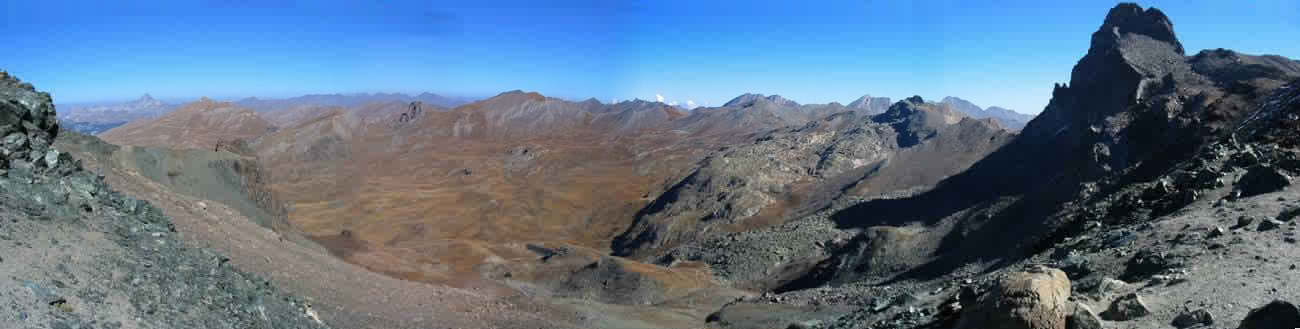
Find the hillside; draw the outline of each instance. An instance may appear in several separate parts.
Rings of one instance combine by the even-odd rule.
[[[326,328],[307,301],[288,295],[261,278],[225,264],[224,257],[207,249],[188,248],[176,233],[175,224],[156,207],[113,190],[99,176],[84,170],[70,155],[49,146],[60,138],[51,97],[0,71],[0,117],[11,118],[0,125],[8,140],[23,139],[31,143],[7,143],[0,161],[5,169],[0,180],[0,215],[6,224],[0,227],[5,253],[0,272],[10,279],[0,283],[0,301],[7,305],[2,317],[5,324],[23,327],[66,328],[98,326],[137,328],[209,327],[214,328]]]
[[[198,101],[184,105],[177,109],[158,118],[136,121],[114,128],[98,135],[103,139],[117,145],[148,146],[165,147],[179,149],[213,149],[219,140],[251,139],[274,130],[274,126],[251,110],[237,107],[233,104],[204,98]]]
[[[637,213],[637,222],[614,241],[615,254],[652,260],[664,257],[652,251],[662,251],[713,232],[731,232],[780,224],[789,219],[808,215],[842,198],[876,198],[917,189],[923,190],[944,178],[962,171],[970,164],[1002,146],[1011,136],[993,124],[968,118],[947,108],[927,103],[917,96],[894,104],[887,112],[873,116],[845,112],[812,122],[802,127],[775,131],[762,136],[750,145],[741,145],[712,155],[674,184],[672,188]]]

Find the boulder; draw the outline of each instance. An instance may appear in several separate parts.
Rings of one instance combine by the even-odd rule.
[[[1300,308],[1289,302],[1280,300],[1276,300],[1264,306],[1250,311],[1238,327],[1238,329],[1289,329],[1300,328]]]
[[[1290,177],[1280,169],[1269,165],[1256,165],[1249,168],[1246,174],[1237,182],[1237,186],[1243,197],[1279,191],[1283,189],[1291,184]]]
[[[1069,311],[1070,281],[1062,270],[1038,266],[1025,272],[1011,273],[1002,279],[988,292],[984,294],[972,308],[963,310],[963,314],[956,328],[973,329],[977,328],[1000,329],[1065,329],[1067,312]]]
[[[1066,318],[1066,329],[1100,329],[1102,328],[1100,320],[1097,314],[1090,308],[1084,304],[1075,302],[1074,311]]]
[[[1138,281],[1171,269],[1177,268],[1185,266],[1179,257],[1162,252],[1146,250],[1142,250],[1127,262],[1124,274],[1121,278],[1127,281]]]
[[[1215,322],[1212,315],[1207,309],[1197,309],[1199,310],[1185,312],[1177,316],[1171,323],[1174,326],[1178,328],[1187,328],[1200,325],[1211,325]]]
[[[1100,314],[1101,318],[1110,321],[1126,321],[1136,319],[1151,314],[1149,309],[1142,300],[1140,296],[1135,293],[1130,293],[1116,299],[1107,310]]]
[[[1285,223],[1280,221],[1274,220],[1265,218],[1267,219],[1262,220],[1257,227],[1257,231],[1266,231],[1276,229],[1284,225]]]

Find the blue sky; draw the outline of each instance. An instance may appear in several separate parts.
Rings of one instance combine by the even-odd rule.
[[[639,98],[716,105],[744,92],[775,93],[805,103],[848,102],[864,94],[897,98],[918,94],[928,99],[954,94],[983,106],[998,105],[1036,114],[1049,99],[1051,84],[1068,80],[1071,67],[1086,50],[1090,36],[1114,1],[1002,1],[980,4],[963,1],[816,1],[814,6],[800,1],[675,1],[653,2],[579,1],[352,1],[220,0],[185,2],[63,1],[6,1],[0,23],[0,39],[8,48],[0,54],[0,67],[52,93],[60,103],[131,99],[148,92],[159,98],[218,97],[286,97],[310,93],[357,92],[432,92],[456,96],[489,96],[505,90],[522,89],[570,99],[593,97],[603,100]],[[1221,47],[1251,53],[1272,53],[1300,59],[1300,1],[1262,0],[1247,4],[1222,1],[1161,1],[1140,3],[1161,8],[1170,16],[1188,52]]]

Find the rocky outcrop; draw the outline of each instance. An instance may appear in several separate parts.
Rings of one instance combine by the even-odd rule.
[[[1069,312],[1070,281],[1061,270],[1040,267],[1031,269],[1027,272],[1011,273],[1001,280],[988,292],[981,296],[973,307],[964,311],[956,327],[960,329],[990,328],[1005,329],[1066,329],[1066,316]]]
[[[613,241],[615,255],[657,258],[655,250],[665,250],[707,235],[724,227],[758,228],[779,224],[788,218],[822,208],[845,193],[860,197],[873,197],[904,189],[928,186],[947,176],[963,170],[965,166],[1002,145],[1011,135],[985,122],[971,119],[914,97],[895,104],[888,112],[873,117],[851,112],[836,114],[798,128],[775,131],[757,138],[753,144],[720,151],[703,160],[698,167],[679,180],[639,212],[632,227]]]
[[[8,167],[0,173],[0,216],[6,223],[0,227],[0,247],[7,251],[0,265],[0,273],[13,280],[0,281],[0,302],[8,306],[4,323],[21,327],[78,328],[93,327],[160,328],[248,328],[256,327],[325,328],[308,303],[281,292],[262,279],[231,268],[226,258],[203,249],[193,249],[179,241],[171,223],[157,208],[109,189],[101,177],[82,169],[68,154],[49,147],[58,132],[50,96],[0,72],[0,118],[7,118],[0,126],[7,136],[20,133],[25,143],[10,143],[0,161]]]
[[[59,128],[50,94],[36,91],[30,84],[21,82],[7,73],[0,71],[0,96],[3,100],[0,104],[0,137],[0,168],[36,166],[43,167],[44,160],[51,151],[49,148],[58,134]],[[58,152],[53,150],[53,157],[57,160]]]

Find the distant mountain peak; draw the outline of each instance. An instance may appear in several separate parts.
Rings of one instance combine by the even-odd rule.
[[[744,107],[751,106],[757,102],[762,101],[770,102],[780,106],[799,106],[799,103],[793,101],[776,94],[768,96],[767,95],[752,93],[745,93],[731,100],[724,104],[724,107]]]
[[[779,105],[786,106],[800,106],[797,102],[787,99],[779,95],[774,94],[766,97],[767,100]]]
[[[865,94],[847,105],[848,108],[864,111],[869,114],[876,114],[885,112],[891,104],[891,99],[887,97],[874,97],[869,94]]]
[[[732,99],[724,104],[724,107],[741,107],[746,106],[753,103],[754,100],[763,98],[765,96],[761,94],[746,93]]]
[[[1019,130],[1033,118],[1033,116],[1016,112],[1005,108],[995,106],[991,106],[987,108],[982,108],[971,102],[961,98],[953,96],[946,96],[939,103],[949,106],[953,110],[959,112],[976,119],[992,119],[998,122],[1000,126],[1013,130]]]

